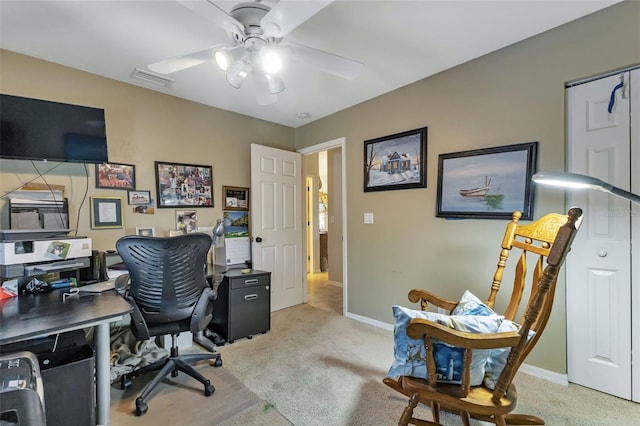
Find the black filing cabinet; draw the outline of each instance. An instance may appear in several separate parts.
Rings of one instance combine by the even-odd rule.
[[[239,270],[232,269],[226,272],[222,281],[217,287],[217,298],[214,304],[213,318],[208,328],[222,336],[229,343],[241,338],[247,337],[251,338],[255,334],[264,333],[270,330],[270,272],[252,270],[248,273],[243,273]]]

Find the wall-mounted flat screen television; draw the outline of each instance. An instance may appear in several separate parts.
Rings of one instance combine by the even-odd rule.
[[[105,117],[103,109],[21,97],[4,94],[0,94],[0,158],[27,160],[39,160],[86,163],[108,163]]]

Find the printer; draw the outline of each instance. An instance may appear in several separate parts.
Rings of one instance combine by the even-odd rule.
[[[90,267],[90,258],[92,254],[92,243],[90,238],[84,237],[72,237],[65,235],[69,230],[47,230],[43,229],[25,230],[20,229],[16,230],[0,230],[0,278],[11,278],[44,274],[66,270]]]

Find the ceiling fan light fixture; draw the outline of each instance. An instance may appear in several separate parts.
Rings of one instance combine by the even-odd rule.
[[[236,62],[227,70],[226,79],[230,85],[237,89],[239,89],[246,78],[250,73],[252,68],[250,63],[244,59]]]
[[[273,49],[269,48],[263,48],[261,54],[261,64],[265,73],[270,74],[276,74],[281,70],[282,66],[282,60],[281,56],[278,52]]]
[[[225,51],[221,50],[217,50],[214,54],[214,58],[219,68],[224,71],[227,71],[229,68],[231,60],[230,59],[230,55]]]
[[[282,92],[285,88],[285,86],[282,80],[278,77],[267,73],[268,74],[265,74],[268,84],[270,93],[273,94],[277,94]]]

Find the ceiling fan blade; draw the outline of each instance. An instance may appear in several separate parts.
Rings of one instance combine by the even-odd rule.
[[[260,105],[268,105],[273,104],[277,102],[277,95],[271,93],[268,81],[266,75],[262,71],[257,69],[257,67],[254,67],[252,73],[252,78],[256,94],[257,102]]]
[[[273,37],[281,38],[320,11],[335,0],[319,0],[309,1],[281,0],[261,19],[261,26],[264,31],[263,38]]]
[[[223,48],[235,47],[236,46],[226,45],[220,45],[212,46],[202,50],[194,52],[181,56],[161,61],[146,66],[151,70],[160,74],[170,74],[176,72],[211,61],[213,58],[214,51]]]
[[[176,0],[178,3],[226,30],[230,32],[236,31],[240,33],[244,33],[244,26],[238,21],[217,5],[212,0]]]
[[[324,51],[316,49],[303,45],[291,42],[283,42],[279,46],[291,48],[291,59],[308,64],[325,72],[350,80],[355,79],[365,65],[361,62],[346,58]]]

